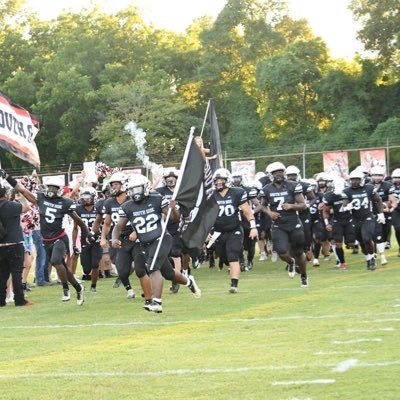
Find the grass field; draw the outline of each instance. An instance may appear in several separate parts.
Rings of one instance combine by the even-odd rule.
[[[123,288],[112,289],[113,279],[100,279],[97,293],[86,292],[86,302],[81,308],[75,302],[61,303],[61,290],[59,286],[34,288],[29,297],[35,304],[31,307],[15,307],[11,304],[0,310],[0,399],[22,400],[157,399],[309,399],[400,399],[397,380],[400,375],[400,261],[395,250],[388,250],[389,264],[374,271],[367,271],[362,256],[346,253],[349,271],[336,270],[334,261],[322,262],[319,268],[309,267],[309,288],[301,288],[299,276],[293,279],[288,278],[282,262],[256,262],[253,271],[243,273],[238,294],[228,294],[229,278],[226,270],[211,269],[205,264],[193,273],[204,295],[197,301],[186,288],[182,286],[178,294],[170,294],[166,284],[162,315],[142,311],[142,299],[127,300]],[[140,293],[137,279],[132,277],[134,288]]]

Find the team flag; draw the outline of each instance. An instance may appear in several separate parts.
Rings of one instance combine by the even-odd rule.
[[[219,168],[225,167],[223,165],[222,149],[221,145],[219,128],[213,99],[209,99],[210,125],[211,129],[210,142],[210,159],[209,161],[212,172],[215,172]]]
[[[182,163],[180,180],[177,184],[177,189],[176,200],[179,204],[181,213],[185,220],[182,230],[182,241],[187,248],[200,248],[203,244],[214,223],[219,211],[218,205],[210,196],[212,189],[212,172],[210,167],[196,142],[192,136],[189,137],[190,142],[186,162]]]
[[[23,159],[37,168],[40,169],[40,160],[38,151],[34,140],[39,130],[39,123],[36,117],[20,106],[16,104],[8,97],[0,92],[0,146],[9,151],[19,158]]]

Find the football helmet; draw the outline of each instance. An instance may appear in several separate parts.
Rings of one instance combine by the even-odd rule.
[[[61,197],[63,194],[64,187],[65,183],[58,177],[49,177],[44,185],[42,190],[45,196],[49,198]]]
[[[127,190],[128,178],[122,171],[118,171],[111,176],[108,182],[110,186],[110,192],[111,196],[117,196],[124,192]],[[115,188],[113,187],[113,183],[120,183],[120,187],[119,188]]]
[[[283,163],[279,162],[274,162],[270,164],[266,167],[266,172],[269,174],[273,174],[273,172],[281,170],[285,172],[286,170],[286,168]]]
[[[360,169],[357,169],[356,167],[356,169],[352,171],[349,175],[349,179],[353,188],[357,188],[364,185],[365,176],[364,172]]]
[[[368,169],[365,167],[361,165],[358,166],[354,169],[357,170],[363,173],[364,175],[364,177],[368,175],[369,173]]]
[[[378,184],[383,181],[384,175],[385,175],[385,171],[383,167],[379,166],[375,166],[371,168],[371,172],[370,172],[373,182]]]
[[[217,190],[217,191],[221,191],[226,188],[230,187],[231,181],[231,174],[228,169],[223,168],[219,168],[214,172],[213,177],[213,182]],[[222,183],[216,184],[216,180],[220,180],[219,179],[223,181]]]
[[[81,190],[81,191],[79,199],[80,203],[85,206],[86,205],[94,205],[97,200],[97,192],[95,188],[93,187],[86,187]]]
[[[266,171],[270,176],[272,181],[275,183],[281,183],[285,180],[285,176],[286,168],[284,164],[280,162],[273,162],[267,166]],[[275,175],[273,174],[276,173]]]
[[[176,184],[179,174],[179,170],[175,168],[168,168],[163,170],[163,181],[164,185],[171,189],[175,188]]]
[[[299,181],[301,180],[301,176],[300,171],[296,166],[292,165],[291,165],[286,168],[286,176],[289,177],[289,175],[293,175],[296,177],[292,177],[295,179],[288,179],[290,180]]]
[[[233,186],[238,187],[242,184],[242,179],[243,181],[242,175],[238,174],[234,174],[236,175],[232,175],[231,180]]]
[[[134,202],[139,202],[149,195],[150,191],[150,183],[147,177],[139,174],[134,174],[129,180],[127,185],[128,187],[128,194]]]
[[[397,168],[393,170],[391,176],[393,178],[400,178],[400,168]]]

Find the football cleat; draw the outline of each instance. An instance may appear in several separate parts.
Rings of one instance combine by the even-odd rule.
[[[136,297],[135,293],[133,289],[129,289],[128,291],[127,289],[127,296],[125,296],[129,299],[134,299]]]
[[[290,278],[294,278],[296,274],[295,265],[295,259],[293,258],[291,258],[291,261],[287,264],[287,268],[288,275]]]
[[[149,312],[162,313],[162,303],[158,302],[154,300],[146,300],[144,305],[143,308]]]
[[[63,292],[62,300],[63,302],[70,301],[71,297],[70,295],[70,291],[68,289],[64,289]]]
[[[381,265],[386,265],[388,262],[384,254],[381,254],[380,258],[381,260]]]
[[[170,291],[175,294],[178,293],[180,286],[178,283],[172,283],[171,288],[170,286]]]
[[[238,293],[239,289],[238,291],[238,287],[231,286],[229,290],[229,293],[236,294],[234,293]]]
[[[347,264],[345,263],[340,263],[339,268],[341,270],[347,270],[348,268]]]
[[[372,271],[376,269],[376,263],[375,258],[371,258],[371,259],[367,261],[367,269]]]
[[[82,285],[80,285],[81,289],[78,293],[77,291],[77,305],[83,305],[84,301],[84,286]]]
[[[188,287],[193,294],[195,298],[200,298],[201,296],[201,292],[200,288],[197,285],[193,276],[189,276],[188,278],[190,283],[189,283]]]
[[[308,280],[307,276],[301,276],[301,287],[303,288],[307,288],[308,286]]]
[[[319,267],[320,265],[319,260],[316,258],[314,258],[313,263],[314,268],[315,267]]]

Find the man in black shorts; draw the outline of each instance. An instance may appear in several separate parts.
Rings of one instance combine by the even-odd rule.
[[[273,162],[267,166],[267,172],[272,176],[272,183],[265,185],[260,193],[264,210],[272,220],[272,238],[274,250],[276,251],[281,259],[287,263],[287,270],[289,277],[293,278],[296,273],[296,265],[298,266],[301,276],[301,287],[308,287],[308,281],[306,269],[306,258],[304,252],[304,235],[303,228],[297,213],[306,209],[306,204],[303,195],[303,187],[297,182],[287,181],[285,177],[285,166],[280,162]]]

